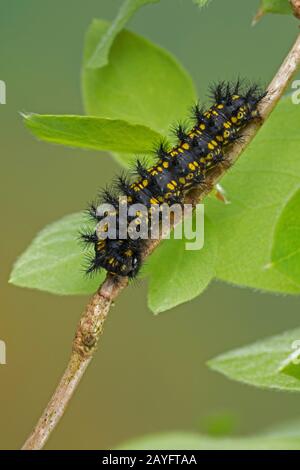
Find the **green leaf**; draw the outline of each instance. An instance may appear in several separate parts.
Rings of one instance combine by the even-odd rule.
[[[298,124],[300,120],[300,107],[292,104],[290,96],[281,102],[259,132],[255,139],[226,177],[222,179],[222,184],[232,204],[223,205],[213,198],[207,199],[206,212],[217,228],[220,240],[219,257],[217,272],[217,277],[225,281],[236,284],[264,290],[291,293],[300,293],[300,284],[278,270],[271,264],[273,241],[278,220],[290,198],[299,188],[300,172],[300,159],[298,158],[300,149],[300,137]]]
[[[138,9],[147,4],[152,3],[156,3],[160,0],[125,0],[120,9],[117,16],[108,29],[104,36],[100,38],[98,43],[95,49],[93,54],[89,60],[88,67],[93,68],[99,68],[103,67],[108,64],[108,58],[111,47],[117,35],[119,34],[126,24]]]
[[[289,0],[262,0],[261,4],[261,8],[264,13],[289,14],[292,13],[292,9]]]
[[[280,271],[297,284],[300,285],[300,189],[290,199],[284,209],[277,223],[275,231],[274,243],[272,253],[272,266]]]
[[[145,436],[131,440],[118,447],[119,450],[186,450],[269,450],[300,450],[300,427],[298,422],[298,430],[290,434],[277,432],[279,433],[275,435],[267,434],[261,434],[252,436],[225,438],[215,438],[195,433],[191,433],[182,431],[163,433]]]
[[[147,262],[145,271],[150,277],[148,299],[148,307],[156,314],[160,313],[192,299],[199,295],[207,286],[215,274],[215,268],[217,257],[217,240],[214,229],[210,222],[206,217],[205,222],[205,238],[204,247],[199,250],[186,250],[187,239],[172,239],[163,241]]]
[[[264,15],[268,13],[279,14],[291,14],[292,12],[292,8],[290,3],[289,0],[261,0],[260,6],[253,20],[253,25],[255,25]]]
[[[152,142],[161,138],[158,133],[142,125],[135,124],[131,124],[122,120],[86,116],[48,115],[29,114],[24,116],[27,128],[37,137],[42,140],[74,147],[79,147],[89,149],[113,151],[123,153],[129,152],[136,153],[151,150]]]
[[[213,369],[224,374],[229,378],[262,388],[276,389],[294,391],[300,391],[300,366],[298,356],[287,361],[300,345],[300,328],[266,339],[253,344],[221,355],[209,361],[208,365]]]
[[[127,31],[122,31],[116,38],[111,48],[108,65],[104,68],[93,70],[86,67],[99,42],[110,26],[105,22],[97,20],[92,23],[86,38],[85,57],[83,72],[83,85],[86,114],[114,119],[120,119],[132,123],[144,125],[164,135],[166,134],[172,122],[186,117],[188,109],[196,100],[196,93],[191,78],[170,54],[141,37]]]
[[[56,222],[48,226],[38,234],[26,251],[19,258],[16,263],[11,274],[10,283],[18,286],[37,289],[57,294],[67,295],[80,294],[88,294],[95,292],[101,281],[105,276],[104,272],[99,275],[92,278],[85,275],[83,267],[85,263],[85,253],[79,239],[79,233],[87,224],[86,216],[82,213],[78,213],[67,216]]]

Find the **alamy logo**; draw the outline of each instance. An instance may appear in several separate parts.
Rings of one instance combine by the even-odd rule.
[[[300,80],[294,80],[292,83],[291,88],[296,91],[293,91],[291,97],[293,105],[294,104],[300,104]]]
[[[4,341],[0,340],[0,365],[5,365],[6,363],[6,345]]]
[[[186,239],[185,250],[199,250],[203,248],[204,244],[204,204],[197,204],[194,213],[194,217],[192,217],[194,208],[192,204],[151,204],[150,208],[147,206],[139,203],[128,206],[126,196],[119,197],[119,203],[116,207],[110,204],[102,204],[97,207],[96,214],[100,221],[98,223],[96,227],[97,240],[124,240],[128,239],[135,240],[149,240],[147,239],[157,240],[160,238],[169,239],[172,228],[174,225],[174,239]]]
[[[0,104],[6,104],[6,83],[2,80],[0,80]]]
[[[278,368],[278,372],[282,372],[286,370],[290,365],[299,366],[300,364],[300,340],[295,340],[291,343],[290,347],[291,351],[289,355],[280,363]]]

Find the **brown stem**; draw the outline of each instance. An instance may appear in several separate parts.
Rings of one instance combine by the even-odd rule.
[[[300,19],[300,0],[290,0],[290,3],[292,7],[294,15],[296,18]]]
[[[111,305],[114,300],[128,284],[128,279],[119,277],[113,277],[108,274],[106,279],[95,295],[91,299],[79,323],[75,337],[70,361],[60,382],[45,410],[32,433],[24,445],[22,450],[38,450],[42,448],[63,415],[68,404],[96,350],[100,336],[103,331],[103,326]],[[218,165],[207,176],[205,186],[190,192],[186,199],[187,203],[196,203],[202,201],[235,162],[256,134],[263,122],[270,114],[283,94],[294,74],[300,64],[300,34],[289,53],[268,88],[268,93],[260,106],[261,121],[251,124],[247,129],[247,134],[242,144],[235,144],[226,156],[226,166]],[[144,259],[159,245],[159,240],[152,240],[148,245],[144,253]]]
[[[31,435],[25,443],[22,450],[39,450],[44,446],[49,436],[63,415],[65,410],[85,371],[92,359],[100,337],[103,331],[103,326],[112,303],[115,298],[128,283],[127,278],[120,278],[117,283],[114,278],[108,275],[105,281],[89,302],[80,320],[73,343],[72,352],[71,357],[63,376],[44,412]]]

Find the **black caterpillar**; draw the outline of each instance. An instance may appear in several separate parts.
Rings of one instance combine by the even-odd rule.
[[[255,119],[260,118],[257,108],[258,104],[266,94],[257,85],[249,86],[243,90],[239,80],[233,85],[223,82],[213,87],[212,92],[214,103],[209,109],[205,111],[197,105],[193,108],[193,116],[195,123],[191,130],[187,131],[180,124],[176,129],[178,144],[170,150],[166,143],[161,143],[156,151],[157,163],[148,169],[138,160],[136,164],[135,173],[139,176],[133,183],[126,177],[118,177],[114,190],[104,190],[100,201],[114,207],[117,218],[117,231],[116,239],[102,238],[97,230],[92,233],[87,233],[80,235],[86,243],[94,245],[95,254],[87,269],[87,274],[102,268],[115,275],[126,276],[133,278],[137,275],[142,263],[141,255],[146,241],[141,239],[134,240],[129,237],[121,240],[118,235],[120,228],[118,222],[119,195],[123,197],[128,205],[136,204],[143,204],[147,209],[147,217],[151,220],[151,207],[165,203],[169,205],[176,203],[183,204],[185,192],[204,182],[206,172],[224,160],[224,148],[241,137],[241,130]],[[99,223],[104,217],[97,214],[97,206],[93,203],[89,209],[89,214]],[[128,217],[129,224],[134,217]],[[141,221],[137,218],[137,224]]]

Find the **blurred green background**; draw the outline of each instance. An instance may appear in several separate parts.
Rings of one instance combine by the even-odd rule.
[[[18,448],[31,430],[55,387],[67,361],[74,332],[87,297],[63,298],[8,285],[7,281],[13,262],[42,227],[66,214],[80,210],[118,170],[117,164],[106,154],[62,148],[35,141],[24,128],[18,111],[81,114],[80,68],[85,31],[94,16],[112,20],[121,4],[120,0],[25,0],[0,0],[0,79],[7,83],[7,105],[0,106],[1,164],[1,304],[0,338],[7,343],[7,366],[0,366],[0,449]],[[204,362],[219,353],[299,325],[299,302],[297,298],[263,294],[214,282],[200,298],[155,318],[146,307],[146,285],[141,283],[126,290],[111,312],[98,353],[60,425],[47,444],[48,449],[83,449],[110,448],[131,437],[163,430],[206,430],[210,415],[229,414],[237,424],[236,432],[249,433],[294,417],[300,403],[297,395],[259,390],[232,382],[207,369]],[[208,8],[200,10],[189,0],[162,0],[159,4],[144,7],[135,17],[128,27],[172,51],[192,75],[197,85],[200,97],[204,97],[209,83],[213,80],[246,76],[267,83],[279,65],[297,33],[297,22],[289,16],[267,16],[254,28],[250,25],[259,1],[213,0]]]

